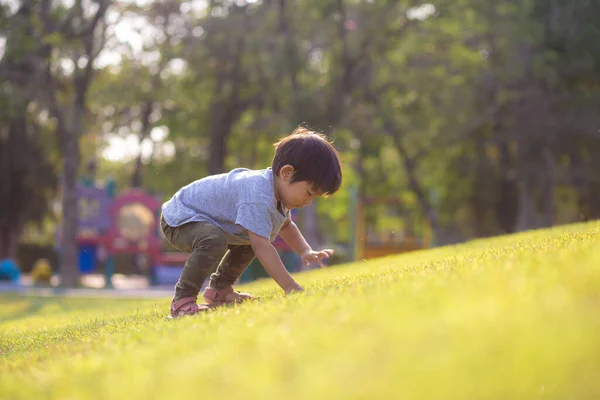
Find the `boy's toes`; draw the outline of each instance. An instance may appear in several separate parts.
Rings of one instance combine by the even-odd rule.
[[[246,301],[255,299],[255,297],[247,293],[240,292],[234,291],[231,287],[218,290],[210,287],[205,289],[204,294],[204,298],[207,303],[214,305],[228,304],[239,303]]]
[[[255,297],[250,294],[241,292],[232,292],[225,296],[225,301],[229,302],[238,303],[250,300],[253,300],[254,298]]]

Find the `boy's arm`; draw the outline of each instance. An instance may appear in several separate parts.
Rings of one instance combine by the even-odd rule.
[[[306,241],[295,223],[291,220],[287,220],[278,234],[297,254],[301,256],[302,260],[305,265],[309,265],[313,262],[317,262],[321,267],[323,266],[322,259],[324,258],[328,258],[334,253],[332,249],[327,249],[320,251],[313,251],[310,245]]]
[[[286,269],[281,260],[276,250],[269,241],[268,239],[249,231],[250,242],[256,256],[265,269],[280,287],[284,290],[286,294],[295,291],[302,291],[303,289],[293,278]]]

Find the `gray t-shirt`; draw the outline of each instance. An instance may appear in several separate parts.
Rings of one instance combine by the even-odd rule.
[[[162,205],[162,214],[167,224],[176,227],[193,221],[208,222],[222,229],[228,238],[229,244],[238,245],[245,245],[250,244],[248,230],[271,241],[275,240],[286,218],[290,218],[290,211],[286,209],[279,211],[274,191],[274,177],[271,167],[260,170],[251,170],[243,168],[238,168],[226,173],[206,177],[193,182],[185,186],[175,193],[172,198]]]

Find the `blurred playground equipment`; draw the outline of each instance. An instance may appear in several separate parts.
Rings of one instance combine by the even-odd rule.
[[[50,264],[49,260],[43,258],[36,261],[32,269],[31,274],[31,278],[32,282],[36,285],[49,285],[52,277],[52,268]]]
[[[0,260],[0,281],[7,282],[14,284],[19,284],[21,276],[21,271],[15,260],[7,258]]]
[[[151,277],[154,268],[162,265],[163,261],[162,243],[159,231],[160,203],[158,198],[140,189],[128,189],[116,196],[116,185],[113,180],[109,180],[104,187],[96,186],[89,180],[83,180],[77,188],[79,220],[77,240],[79,251],[79,269],[82,274],[97,272],[100,263],[104,263],[105,287],[112,288],[112,277],[115,271],[115,256],[121,254],[136,255],[139,262],[147,264]],[[56,234],[60,236],[60,226]]]
[[[351,191],[351,210],[355,210],[351,216],[352,220],[351,225],[353,229],[351,243],[354,260],[369,259],[408,252],[427,248],[431,246],[432,239],[431,230],[426,220],[419,216],[415,208],[398,197],[360,196],[356,190]],[[385,215],[384,219],[380,215]]]

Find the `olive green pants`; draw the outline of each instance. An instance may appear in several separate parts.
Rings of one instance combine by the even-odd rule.
[[[206,278],[210,275],[209,287],[220,289],[225,288],[234,284],[255,257],[254,251],[250,245],[229,245],[226,236],[220,229],[209,223],[203,222],[191,222],[178,227],[170,227],[161,215],[161,230],[168,242],[176,248],[190,254],[175,288],[175,301],[184,297],[197,297]]]

